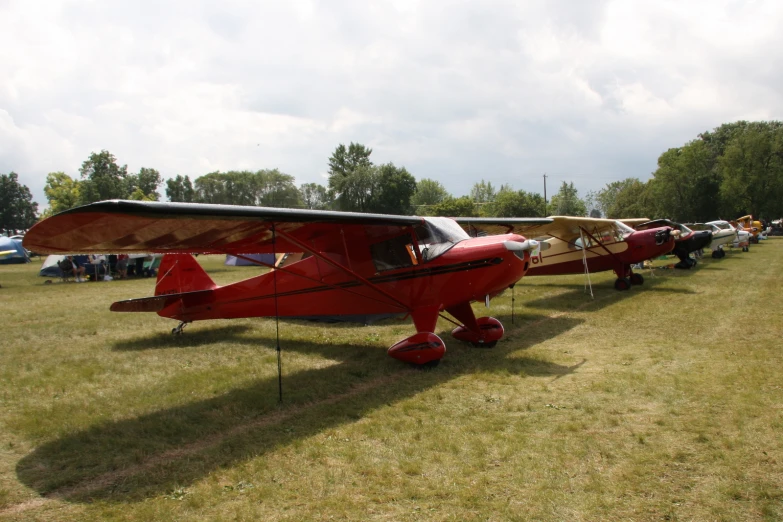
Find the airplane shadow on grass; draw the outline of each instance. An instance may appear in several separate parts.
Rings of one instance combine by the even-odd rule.
[[[529,300],[522,297],[516,297],[517,301],[523,306],[538,309],[567,311],[582,309],[586,311],[593,310],[599,310],[605,307],[648,292],[678,294],[696,294],[693,290],[687,288],[669,287],[662,286],[667,278],[657,273],[654,277],[644,274],[645,280],[643,286],[632,286],[630,290],[622,291],[615,290],[613,279],[610,283],[604,282],[593,285],[594,300],[589,293],[589,289],[585,290],[584,285],[553,283],[537,284],[534,288],[559,288],[569,290],[555,295],[549,295]]]
[[[83,431],[69,434],[38,447],[18,462],[16,469],[19,480],[43,496],[77,503],[98,500],[113,502],[134,502],[193,484],[215,470],[227,468],[328,430],[354,422],[379,408],[408,398],[460,376],[478,372],[501,372],[535,377],[553,376],[557,379],[578,369],[585,361],[571,367],[523,356],[518,353],[582,324],[581,319],[525,315],[522,323],[507,329],[507,337],[493,349],[474,349],[441,333],[450,348],[440,367],[430,370],[411,368],[389,358],[384,351],[357,345],[326,345],[309,342],[286,342],[282,350],[316,354],[338,361],[331,366],[288,374],[283,375],[284,405],[278,405],[278,382],[276,377],[263,379],[214,397],[123,420],[103,422]],[[241,341],[267,346],[266,355],[273,354],[274,338],[243,336]],[[123,349],[140,349],[134,345]]]

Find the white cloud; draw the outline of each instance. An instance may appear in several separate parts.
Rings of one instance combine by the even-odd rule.
[[[108,149],[133,172],[143,166],[158,168],[166,177],[185,173],[195,178],[212,170],[278,168],[304,182],[322,182],[328,158],[338,143],[360,142],[374,149],[373,160],[406,166],[417,178],[436,178],[459,196],[480,178],[539,191],[546,171],[554,184],[573,180],[582,193],[626,176],[648,177],[660,153],[722,123],[739,119],[781,119],[783,103],[779,88],[783,5],[773,0],[749,2],[676,1],[644,2],[613,1],[447,2],[436,1],[320,2],[191,1],[110,3],[81,0],[50,1],[46,3],[13,1],[0,3],[0,71],[0,172],[16,171],[42,204],[46,173],[60,169],[74,176],[90,152]]]

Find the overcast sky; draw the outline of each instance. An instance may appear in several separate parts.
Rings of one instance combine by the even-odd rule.
[[[373,149],[372,161],[406,167],[417,179],[437,179],[455,196],[465,195],[479,179],[542,193],[544,172],[548,174],[548,196],[564,181],[575,183],[580,195],[626,177],[649,178],[661,153],[727,121],[783,119],[783,3],[779,0],[718,1],[568,0],[452,1],[201,1],[133,2],[0,0],[0,173],[17,172],[42,207],[46,204],[43,189],[47,173],[61,170],[74,177],[89,154],[106,148],[133,173],[141,167],[157,168],[163,176],[189,175],[192,179],[212,171],[275,168],[296,177],[297,183],[326,183],[327,160],[339,143],[359,142]]]

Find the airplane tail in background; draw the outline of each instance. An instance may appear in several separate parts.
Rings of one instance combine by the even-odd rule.
[[[192,255],[188,254],[165,254],[159,267],[155,292],[155,296],[176,294],[215,289],[217,286]]]

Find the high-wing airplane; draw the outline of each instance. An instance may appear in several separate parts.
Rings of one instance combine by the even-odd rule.
[[[614,287],[618,290],[628,290],[631,285],[641,285],[645,281],[641,274],[633,272],[631,266],[668,252],[673,248],[675,234],[671,227],[663,226],[643,231],[636,231],[618,220],[576,217],[551,216],[551,223],[529,224],[522,218],[454,218],[471,235],[507,233],[517,233],[540,240],[542,245],[550,245],[547,250],[534,253],[531,266],[526,275],[552,275],[586,273],[613,270],[617,276]]]
[[[724,220],[716,220],[706,223],[709,225],[714,225],[724,230],[728,229],[734,231],[736,238],[731,245],[734,247],[740,248],[744,252],[750,251],[749,250],[750,239],[751,233],[743,229],[735,227],[734,224]]]
[[[747,231],[751,234],[749,239],[751,243],[758,244],[759,240],[759,234],[763,231],[763,227],[760,221],[754,220],[752,215],[747,215],[737,218],[735,221],[741,228]]]
[[[456,319],[452,337],[481,346],[492,347],[505,333],[502,324],[493,317],[475,317],[470,302],[487,301],[521,279],[531,264],[530,251],[540,244],[513,233],[492,237],[472,238],[450,218],[438,218],[216,205],[123,201],[104,201],[66,211],[36,224],[23,239],[28,248],[44,253],[105,253],[138,252],[165,253],[158,274],[154,297],[115,302],[110,310],[120,312],[152,312],[181,322],[172,332],[179,333],[188,322],[219,318],[276,317],[367,322],[373,318],[410,315],[417,333],[389,348],[388,355],[408,363],[435,365],[445,355],[445,343],[434,332],[438,317],[444,310]],[[304,252],[310,256],[256,277],[225,286],[216,285],[190,253],[224,253],[240,257],[245,253]],[[548,218],[524,220],[528,225],[550,223]]]
[[[624,220],[624,223],[631,225],[637,230],[647,230],[654,229],[664,226],[670,227],[674,230],[678,230],[679,234],[675,241],[672,252],[681,261],[675,265],[676,268],[689,269],[696,265],[696,261],[690,258],[689,254],[704,248],[712,241],[712,232],[707,230],[694,231],[682,224],[671,221],[667,219],[658,219],[639,223],[640,220]]]
[[[737,240],[737,230],[730,226],[722,228],[713,223],[686,223],[685,226],[694,231],[708,231],[712,232],[712,241],[706,247],[712,250],[711,256],[716,259],[725,257],[726,253],[723,247],[728,244],[732,243]]]

